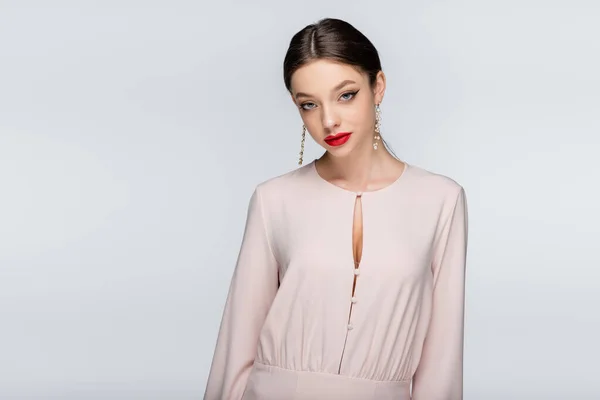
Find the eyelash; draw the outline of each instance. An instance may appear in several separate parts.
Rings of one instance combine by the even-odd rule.
[[[359,90],[354,91],[348,92],[342,94],[340,97],[347,96],[345,95],[350,95],[353,96],[346,100],[342,100],[345,102],[348,102],[354,99]],[[313,109],[314,108],[306,109],[305,106],[308,105],[313,104],[315,103],[308,102],[300,105],[300,109],[304,111],[309,111]]]

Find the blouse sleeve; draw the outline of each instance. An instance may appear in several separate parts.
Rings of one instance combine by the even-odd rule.
[[[278,289],[278,267],[269,243],[263,215],[261,194],[258,186],[250,198],[242,242],[228,292],[206,388],[204,400],[241,400],[256,354],[260,331]]]
[[[433,275],[433,299],[432,314],[419,365],[413,377],[412,400],[463,400],[463,351],[466,260],[468,232],[468,217],[466,196],[464,189],[460,187],[454,206],[443,225],[436,241],[432,265]]]

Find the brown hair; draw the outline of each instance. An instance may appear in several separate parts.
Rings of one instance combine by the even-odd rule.
[[[307,26],[295,34],[291,40],[283,64],[284,80],[287,90],[291,92],[291,78],[294,72],[302,66],[314,60],[321,59],[329,59],[356,67],[359,71],[367,74],[371,85],[375,84],[377,73],[382,70],[379,56],[377,50],[368,38],[346,21],[332,18],[326,18]]]

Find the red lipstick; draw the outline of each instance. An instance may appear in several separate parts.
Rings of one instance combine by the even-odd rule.
[[[339,146],[347,142],[352,132],[341,132],[334,135],[332,135],[328,136],[324,139],[327,144],[331,146]]]

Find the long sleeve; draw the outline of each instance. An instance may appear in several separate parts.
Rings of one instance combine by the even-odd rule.
[[[270,246],[268,233],[264,218],[261,194],[258,186],[250,198],[246,223],[241,246],[227,296],[207,384],[204,400],[241,400],[253,364],[257,349],[260,332],[278,288],[278,266]]]
[[[432,314],[419,365],[413,377],[412,400],[463,400],[463,363],[464,317],[466,263],[468,232],[468,215],[465,191],[460,187],[454,206],[443,224],[437,239],[434,243],[434,254],[432,263],[433,279],[433,295]]]

